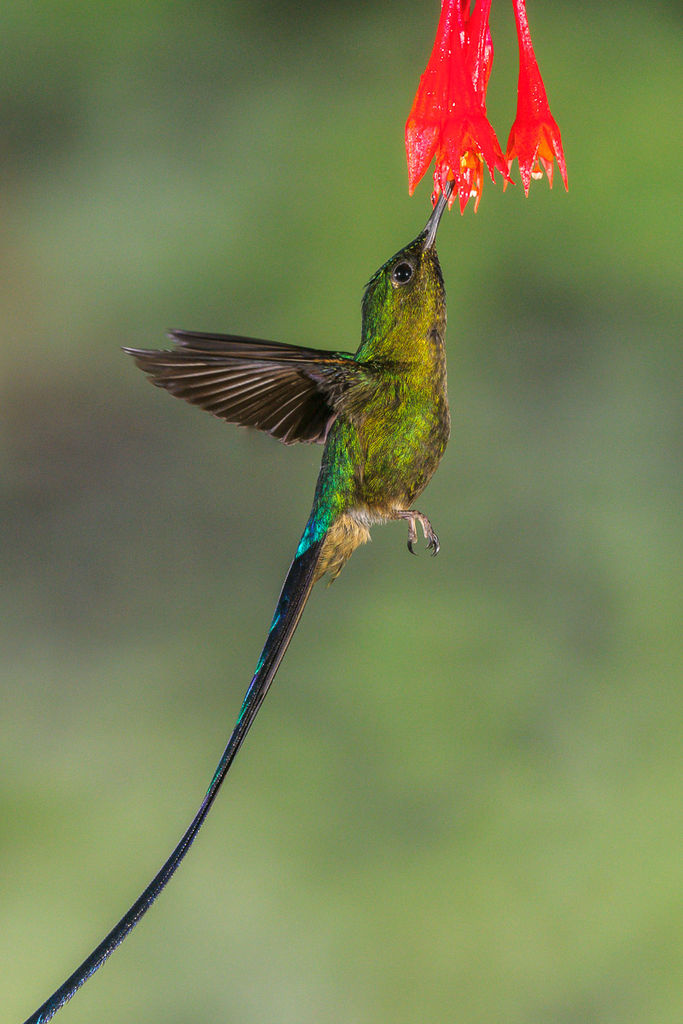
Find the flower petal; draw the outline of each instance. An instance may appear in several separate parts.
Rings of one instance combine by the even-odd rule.
[[[566,165],[558,126],[551,114],[545,89],[532,46],[524,0],[513,0],[520,55],[517,114],[509,136],[506,152],[506,160],[510,169],[514,158],[518,159],[524,190],[527,196],[532,177],[540,176],[542,165],[552,188],[554,159],[557,161],[565,188],[568,188]]]
[[[406,125],[405,131],[409,178],[409,190],[411,194],[431,162],[432,156],[436,155],[434,200],[450,180],[456,182],[450,201],[458,194],[461,212],[471,196],[475,199],[475,210],[481,194],[484,161],[493,181],[495,169],[499,170],[505,179],[509,178],[508,166],[497,138],[485,112],[485,96],[493,53],[488,21],[491,0],[478,0],[470,16],[467,0],[444,0],[432,54],[420,82]]]

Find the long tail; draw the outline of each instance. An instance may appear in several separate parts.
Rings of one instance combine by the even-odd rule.
[[[98,969],[133,929],[165,887],[184,858],[209,812],[224,779],[266,695],[296,628],[313,585],[320,574],[318,567],[324,537],[315,541],[294,559],[283,586],[269,632],[253,678],[244,698],[236,724],[200,808],[175,849],[147,887],[113,929],[63,984],[26,1020],[24,1024],[46,1024],[54,1015]]]

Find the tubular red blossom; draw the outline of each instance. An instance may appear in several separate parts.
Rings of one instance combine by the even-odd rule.
[[[551,187],[553,182],[554,158],[556,158],[564,185],[568,188],[566,167],[559,129],[551,114],[544,86],[532,46],[524,0],[513,0],[520,55],[517,114],[508,139],[506,155],[509,170],[514,159],[518,159],[525,195],[528,195],[531,178],[542,178],[541,165],[545,171]]]
[[[493,60],[493,47],[489,24],[491,0],[470,0],[441,0],[441,12],[433,50],[420,82],[405,128],[410,195],[435,157],[433,204],[450,180],[454,185],[449,206],[458,194],[461,213],[471,197],[476,211],[481,197],[485,164],[493,181],[496,168],[503,174],[504,186],[511,180],[509,172],[514,159],[518,158],[524,190],[528,194],[531,178],[541,177],[544,168],[552,187],[555,158],[566,188],[567,175],[559,128],[552,117],[531,42],[524,0],[513,0],[520,54],[517,115],[511,131],[505,157],[486,114],[486,93]]]
[[[451,178],[455,183],[452,201],[457,190],[461,213],[470,197],[475,197],[475,211],[481,195],[484,162],[493,180],[496,167],[507,180],[508,168],[498,140],[485,112],[485,96],[493,55],[493,50],[488,23],[490,0],[477,0],[471,16],[469,0],[442,0],[442,9],[432,54],[421,80],[406,125],[405,131],[410,195],[436,155],[433,203]]]
[[[493,61],[493,46],[489,23],[491,0],[485,0],[477,2],[472,13],[468,17],[469,0],[463,0],[463,15],[467,43],[466,50],[466,62],[468,70],[471,76],[476,95],[484,112],[486,108],[485,103],[486,91]]]

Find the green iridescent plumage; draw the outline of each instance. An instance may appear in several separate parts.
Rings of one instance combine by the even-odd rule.
[[[443,280],[434,245],[435,234],[449,195],[442,195],[423,233],[375,272],[363,297],[361,343],[355,355],[303,348],[241,337],[172,331],[176,347],[169,351],[127,350],[155,384],[231,423],[260,428],[286,443],[297,441],[325,443],[312,509],[280,595],[269,633],[231,736],[199,810],[173,852],[140,897],[94,951],[25,1024],[45,1024],[111,954],[144,915],[181,863],[201,826],[273,680],[315,582],[326,573],[334,579],[357,546],[367,540],[372,524],[399,518],[408,522],[408,546],[412,552],[418,522],[434,555],[439,551],[438,540],[427,518],[412,505],[431,478],[445,450],[450,431],[444,341],[446,314]]]
[[[403,518],[429,481],[445,449],[450,432],[444,340],[446,321],[445,294],[438,258],[432,246],[425,248],[426,232],[384,264],[369,282],[363,300],[362,339],[353,362],[364,370],[363,379],[349,387],[339,401],[339,411],[327,438],[312,513],[299,549],[301,554],[310,538],[320,539],[339,517],[347,517],[345,540],[331,539],[322,554],[323,571],[328,571],[327,558],[336,566],[337,573],[356,545],[366,539],[368,525],[390,519]],[[396,280],[396,269],[407,281]]]

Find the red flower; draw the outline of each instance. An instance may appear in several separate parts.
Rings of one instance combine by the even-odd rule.
[[[410,195],[435,156],[433,204],[452,180],[451,205],[457,192],[462,213],[470,197],[474,198],[476,212],[481,196],[485,163],[493,180],[496,167],[502,174],[505,186],[510,180],[509,169],[517,156],[526,195],[532,177],[540,177],[544,168],[552,187],[554,158],[557,162],[566,188],[567,176],[559,129],[550,112],[545,91],[531,43],[524,0],[513,0],[520,53],[517,115],[511,131],[505,158],[486,114],[486,93],[493,57],[493,48],[489,24],[491,0],[476,0],[470,12],[472,0],[441,0],[441,13],[432,54],[420,82],[405,128]]]
[[[442,0],[442,9],[432,54],[420,82],[406,125],[405,133],[409,176],[409,191],[411,195],[436,154],[433,203],[449,180],[454,180],[453,198],[458,193],[461,213],[470,197],[475,197],[475,211],[480,199],[483,182],[483,168],[485,162],[493,181],[496,167],[508,180],[509,172],[500,145],[485,112],[485,96],[493,53],[488,21],[490,0],[478,0],[470,16],[470,0]]]
[[[528,195],[531,178],[542,178],[541,165],[545,171],[551,187],[553,180],[554,158],[556,158],[565,188],[567,188],[567,173],[559,129],[550,112],[547,97],[533,49],[525,9],[525,0],[513,0],[520,54],[517,115],[509,136],[506,154],[509,169],[516,156],[518,161],[525,194]]]

